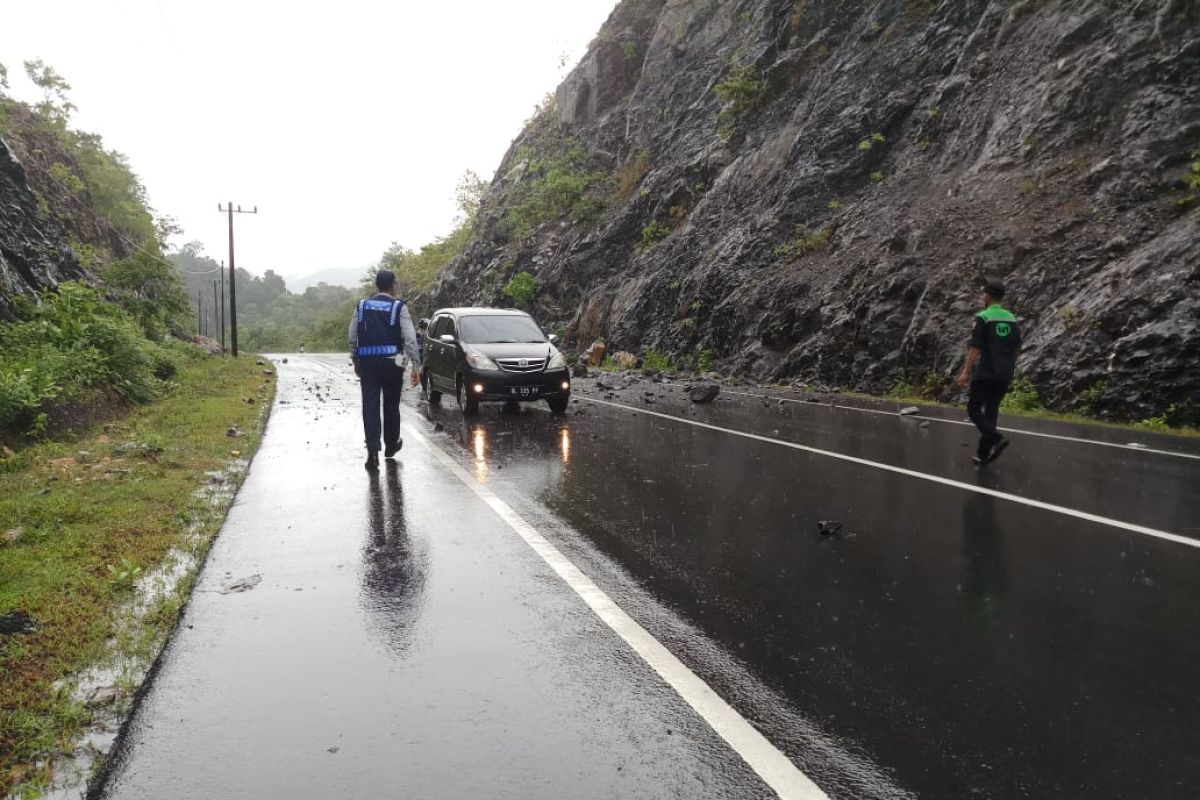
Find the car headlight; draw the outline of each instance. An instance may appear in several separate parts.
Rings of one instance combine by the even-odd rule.
[[[480,353],[468,350],[465,354],[465,358],[469,366],[476,370],[487,371],[498,371],[499,367],[488,357]]]
[[[548,370],[562,369],[566,368],[566,359],[562,352],[555,348],[547,366]]]

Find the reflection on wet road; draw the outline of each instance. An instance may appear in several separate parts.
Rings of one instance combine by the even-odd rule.
[[[399,653],[403,653],[411,641],[412,629],[421,613],[424,584],[430,567],[428,541],[410,538],[406,529],[403,490],[397,461],[385,461],[384,471],[368,475],[368,494],[366,501],[369,519],[368,533],[362,554],[363,572],[363,587],[362,600],[383,640]]]
[[[772,794],[737,755],[548,570],[463,480],[476,480],[511,507],[833,797],[1191,797],[1200,783],[1200,707],[1191,666],[1200,661],[1200,550],[987,495],[584,401],[559,418],[532,404],[514,411],[492,406],[465,420],[450,400],[433,410],[406,394],[407,442],[398,463],[372,478],[361,470],[354,387],[341,357],[293,357],[280,371],[280,406],[182,627],[122,746],[122,758],[101,797],[758,797]],[[1152,456],[1049,439],[1022,439],[1005,471],[977,474],[958,468],[959,434],[814,407],[765,410],[745,397],[699,410],[660,395],[654,410],[869,458],[1181,532],[1197,530],[1196,461],[1163,465]],[[240,595],[217,595],[220,583],[253,571],[264,575],[260,587]],[[462,481],[440,463],[426,441],[465,470]]]
[[[1200,657],[1200,605],[1193,601],[1200,565],[1198,551],[1006,501],[677,424],[645,413],[579,405],[561,421],[532,408],[517,416],[487,411],[468,427],[487,442],[485,465],[492,488],[519,505],[523,497],[541,505],[729,651],[821,728],[860,748],[921,796],[1186,796],[1200,779],[1200,712],[1191,667]],[[1191,460],[1162,467],[1175,494],[1146,488],[1140,477],[1146,455],[1096,448],[1109,457],[1101,479],[1082,472],[1068,482],[1105,483],[1108,503],[1128,517],[1151,516],[1172,530],[1195,530],[1197,494],[1184,488],[1200,474]],[[568,472],[549,477],[560,429],[575,441]],[[1018,461],[1036,463],[1039,447],[1057,454],[1063,442],[1032,440]],[[863,416],[867,433],[847,437],[869,442],[881,437],[875,417]],[[751,411],[737,406],[705,414],[749,421]],[[847,448],[845,432],[816,437],[822,446]],[[451,431],[458,413],[450,408],[429,413]],[[817,524],[828,519],[844,524],[839,535],[823,536]],[[958,472],[958,480],[997,481],[996,475]],[[1151,510],[1139,505],[1146,490],[1163,500]],[[793,432],[817,424],[798,415]],[[787,434],[773,415],[768,433]],[[1126,475],[1125,498],[1114,491]]]

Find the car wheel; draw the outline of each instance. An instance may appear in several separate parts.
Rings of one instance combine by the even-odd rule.
[[[478,412],[479,402],[478,398],[470,395],[464,380],[460,377],[457,382],[457,397],[458,403],[464,415],[469,416],[475,415]]]
[[[552,413],[557,414],[562,414],[567,410],[570,400],[569,395],[565,396],[547,398],[547,402]]]

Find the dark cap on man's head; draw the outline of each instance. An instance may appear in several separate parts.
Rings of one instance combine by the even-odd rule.
[[[1005,285],[1000,281],[996,279],[986,279],[981,286],[982,290],[995,299],[1000,299],[1004,297],[1005,293]]]
[[[377,273],[375,280],[376,287],[381,291],[388,290],[394,286],[396,276],[391,270],[382,270]]]

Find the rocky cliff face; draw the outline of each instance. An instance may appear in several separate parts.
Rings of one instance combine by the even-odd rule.
[[[24,168],[4,139],[0,138],[0,320],[11,318],[15,297],[34,296],[40,291],[57,286],[60,281],[86,277],[84,272],[73,252],[66,245],[62,230],[40,207],[37,197],[31,189]]]
[[[1020,368],[1048,405],[1138,419],[1167,412],[1175,422],[1200,422],[1200,230],[1195,191],[1185,184],[1200,149],[1200,8],[1190,0],[940,0],[623,0],[549,106],[519,136],[496,174],[471,245],[445,272],[433,290],[436,303],[496,302],[511,275],[528,269],[540,282],[535,308],[543,321],[567,320],[569,338],[583,347],[597,336],[622,349],[657,348],[683,362],[705,351],[722,368],[761,380],[794,380],[882,392],[902,381],[947,396],[949,379],[961,362],[982,275],[1004,278],[1028,342]],[[557,171],[580,176],[581,195],[562,198]]]

